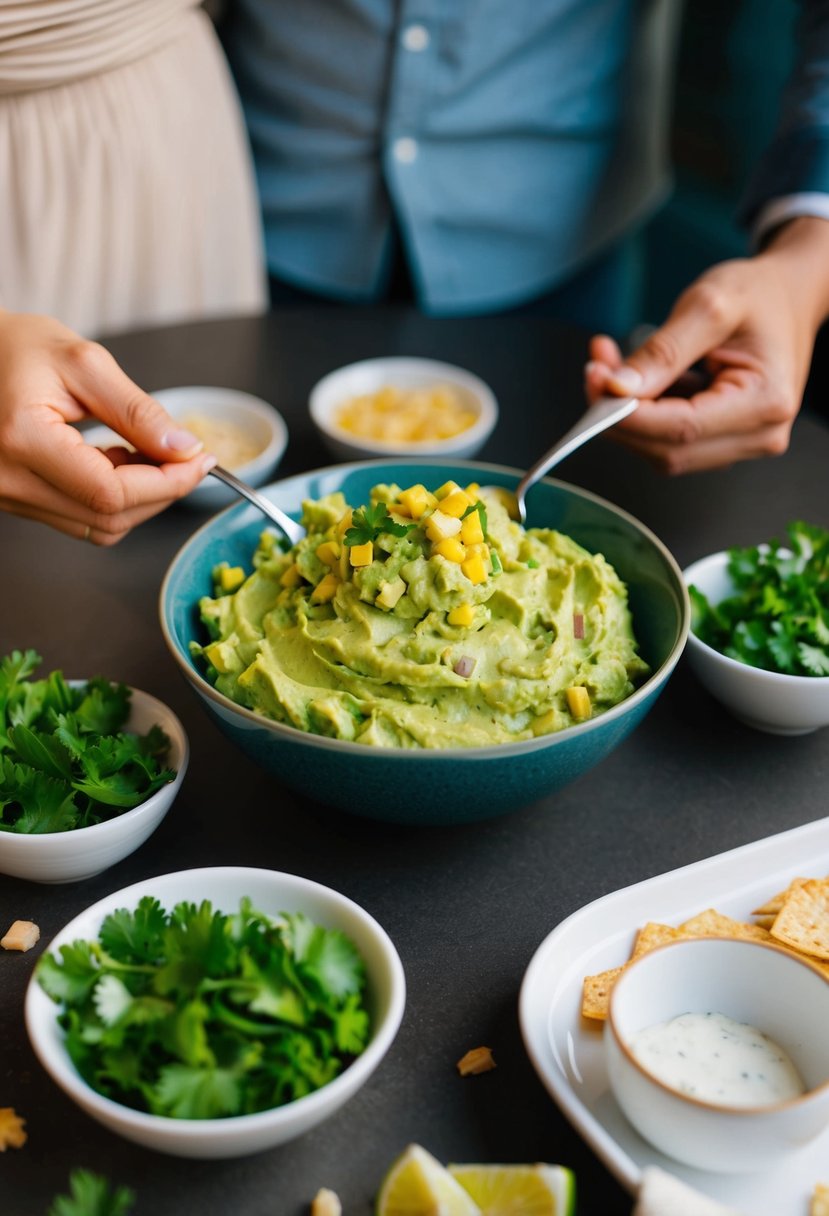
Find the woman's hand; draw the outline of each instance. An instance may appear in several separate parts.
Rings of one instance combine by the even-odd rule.
[[[786,452],[806,384],[817,330],[829,313],[829,221],[800,217],[780,229],[764,251],[751,258],[721,263],[702,275],[678,300],[666,322],[624,361],[616,343],[604,335],[592,338],[585,380],[589,400],[606,393],[639,396],[639,409],[613,429],[613,437],[643,455],[664,472],[675,474],[727,466],[737,461]]]
[[[202,445],[195,436],[179,428],[162,407],[130,380],[103,346],[83,339],[51,318],[0,311],[0,509],[45,523],[69,535],[103,545],[113,545],[135,526],[190,492],[216,462],[212,456],[199,455]],[[93,416],[107,425],[138,451],[117,447],[105,452],[86,444],[73,423]]]

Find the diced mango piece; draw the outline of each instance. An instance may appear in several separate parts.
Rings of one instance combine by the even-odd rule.
[[[477,555],[481,557],[485,564],[489,564],[490,560],[490,547],[485,543],[472,544],[468,546],[468,552],[469,556]]]
[[[204,652],[206,658],[216,671],[222,674],[228,674],[242,669],[244,665],[233,642],[216,640],[205,647]]]
[[[336,569],[339,564],[340,547],[338,543],[334,541],[324,541],[316,548],[316,555],[320,561],[332,568]]]
[[[480,584],[486,581],[488,575],[486,563],[483,557],[478,553],[474,553],[466,558],[461,564],[462,571],[473,584]]]
[[[392,610],[398,602],[407,589],[406,583],[400,576],[392,581],[382,582],[378,594],[375,599],[375,605],[386,610]]]
[[[472,501],[466,493],[462,489],[458,488],[447,495],[440,502],[440,509],[443,513],[458,518],[462,517],[469,507],[473,505]]]
[[[373,544],[370,540],[365,543],[351,546],[349,550],[349,561],[351,566],[355,568],[361,568],[370,565],[373,559]]]
[[[436,497],[439,501],[445,498],[451,493],[460,489],[459,485],[453,480],[449,480],[444,483],[434,492]]]
[[[446,515],[441,510],[435,510],[428,518],[424,527],[427,536],[432,542],[437,542],[448,537],[457,536],[461,530],[461,521],[457,518]]]
[[[219,584],[222,591],[230,593],[238,589],[244,582],[246,577],[244,569],[240,566],[230,567],[224,566],[219,569]]]
[[[467,555],[466,549],[458,537],[447,537],[433,544],[433,553],[444,557],[446,560],[460,564],[464,561]]]
[[[469,495],[473,502],[478,500],[480,489],[479,483],[473,482],[465,487],[467,495]]]
[[[461,538],[467,545],[484,543],[484,536],[480,513],[477,511],[473,511],[462,520],[461,529]]]
[[[573,717],[579,720],[583,720],[591,716],[591,704],[589,694],[584,686],[574,686],[566,689],[565,694],[569,710]]]
[[[352,527],[353,523],[353,511],[349,508],[341,518],[336,527],[336,531],[339,536],[342,537],[348,529]]]
[[[534,736],[550,733],[557,729],[559,724],[559,716],[553,708],[534,719],[531,726],[532,732]]]
[[[287,588],[292,588],[298,586],[302,580],[302,575],[296,563],[290,565],[280,577],[280,586]]]
[[[429,492],[422,484],[416,484],[400,492],[398,499],[401,510],[416,520],[420,519],[426,510],[434,507],[437,501],[434,495]]]
[[[464,603],[450,610],[447,616],[447,620],[452,626],[467,627],[473,623],[475,615],[475,610],[473,605],[469,603]]]
[[[31,921],[15,920],[0,941],[0,947],[6,950],[28,951],[36,944],[40,937],[40,930],[38,925]]]
[[[312,602],[319,604],[329,602],[334,596],[341,581],[333,571],[326,574],[317,586],[313,590],[310,598]]]

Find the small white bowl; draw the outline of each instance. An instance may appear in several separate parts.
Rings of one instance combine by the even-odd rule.
[[[466,459],[477,453],[491,433],[498,419],[498,405],[493,393],[481,379],[466,370],[447,363],[416,357],[386,357],[356,362],[329,373],[313,387],[309,400],[310,415],[328,449],[336,459],[354,460],[398,455],[414,457],[450,457]],[[385,386],[407,389],[434,387],[441,384],[448,385],[457,391],[463,401],[476,415],[476,420],[470,427],[449,438],[408,443],[375,440],[354,435],[337,424],[335,414],[349,398],[375,393]]]
[[[189,415],[198,415],[207,419],[228,423],[239,429],[257,453],[253,458],[230,469],[242,480],[253,486],[264,485],[276,470],[287,446],[288,432],[283,418],[272,405],[248,393],[230,388],[203,386],[182,386],[158,390],[151,394],[176,421],[185,421]],[[231,488],[208,475],[181,503],[199,510],[217,510],[239,499]],[[81,427],[86,442],[96,447],[129,446],[114,431],[103,425]]]
[[[699,639],[692,630],[688,635],[687,653],[692,669],[706,689],[739,719],[751,727],[773,734],[794,735],[809,733],[829,724],[829,677],[797,676],[756,668],[726,656]],[[734,593],[735,587],[728,573],[728,553],[723,551],[698,560],[682,571],[686,586],[696,586],[713,605]]]
[[[344,932],[359,950],[367,970],[367,1002],[373,1029],[367,1047],[341,1074],[320,1089],[280,1107],[250,1115],[200,1120],[178,1119],[138,1112],[97,1093],[79,1076],[64,1047],[64,1035],[57,1022],[58,1008],[33,977],[25,998],[25,1022],[36,1056],[53,1079],[83,1110],[112,1131],[146,1147],[184,1158],[226,1158],[252,1154],[291,1140],[328,1118],[368,1080],[394,1040],[405,1006],[405,980],[400,958],[388,935],[368,913],[344,895],[305,878],[265,869],[237,867],[217,867],[182,871],[144,880],[104,898],[68,923],[49,944],[50,952],[79,939],[94,940],[105,917],[119,908],[133,909],[144,895],[155,896],[167,910],[180,901],[210,901],[215,909],[237,913],[241,897],[248,896],[257,910],[269,915],[301,911],[316,923]]]
[[[78,881],[94,876],[120,861],[140,847],[158,827],[177,796],[188,765],[189,745],[183,726],[174,713],[163,703],[147,693],[132,688],[131,711],[125,730],[144,735],[153,725],[159,725],[171,741],[167,766],[175,770],[176,777],[139,805],[99,824],[61,832],[37,834],[0,833],[0,873],[43,883],[61,883]],[[75,686],[84,681],[68,681]]]
[[[829,982],[820,971],[780,947],[760,942],[725,938],[679,940],[644,954],[624,969],[612,988],[604,1037],[611,1090],[628,1120],[644,1138],[668,1156],[702,1170],[737,1173],[769,1168],[785,1155],[812,1140],[829,1125]],[[761,1030],[788,1053],[807,1089],[798,1097],[763,1107],[721,1106],[683,1094],[660,1081],[639,1063],[628,1046],[637,1031],[686,1013],[717,1012]]]

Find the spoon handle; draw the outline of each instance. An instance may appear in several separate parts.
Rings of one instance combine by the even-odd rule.
[[[549,469],[580,446],[634,411],[639,403],[637,398],[603,397],[592,405],[585,413],[527,472],[516,487],[515,496],[523,516],[523,504],[526,493]]]
[[[276,524],[287,537],[293,546],[306,535],[304,528],[274,504],[222,466],[217,465],[209,470],[210,474],[226,484],[248,500]]]

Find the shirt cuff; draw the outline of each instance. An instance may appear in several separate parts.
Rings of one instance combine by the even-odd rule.
[[[755,248],[759,248],[771,231],[790,219],[800,216],[811,216],[829,220],[829,193],[817,192],[802,192],[779,197],[770,201],[761,208],[752,227],[752,241]]]

